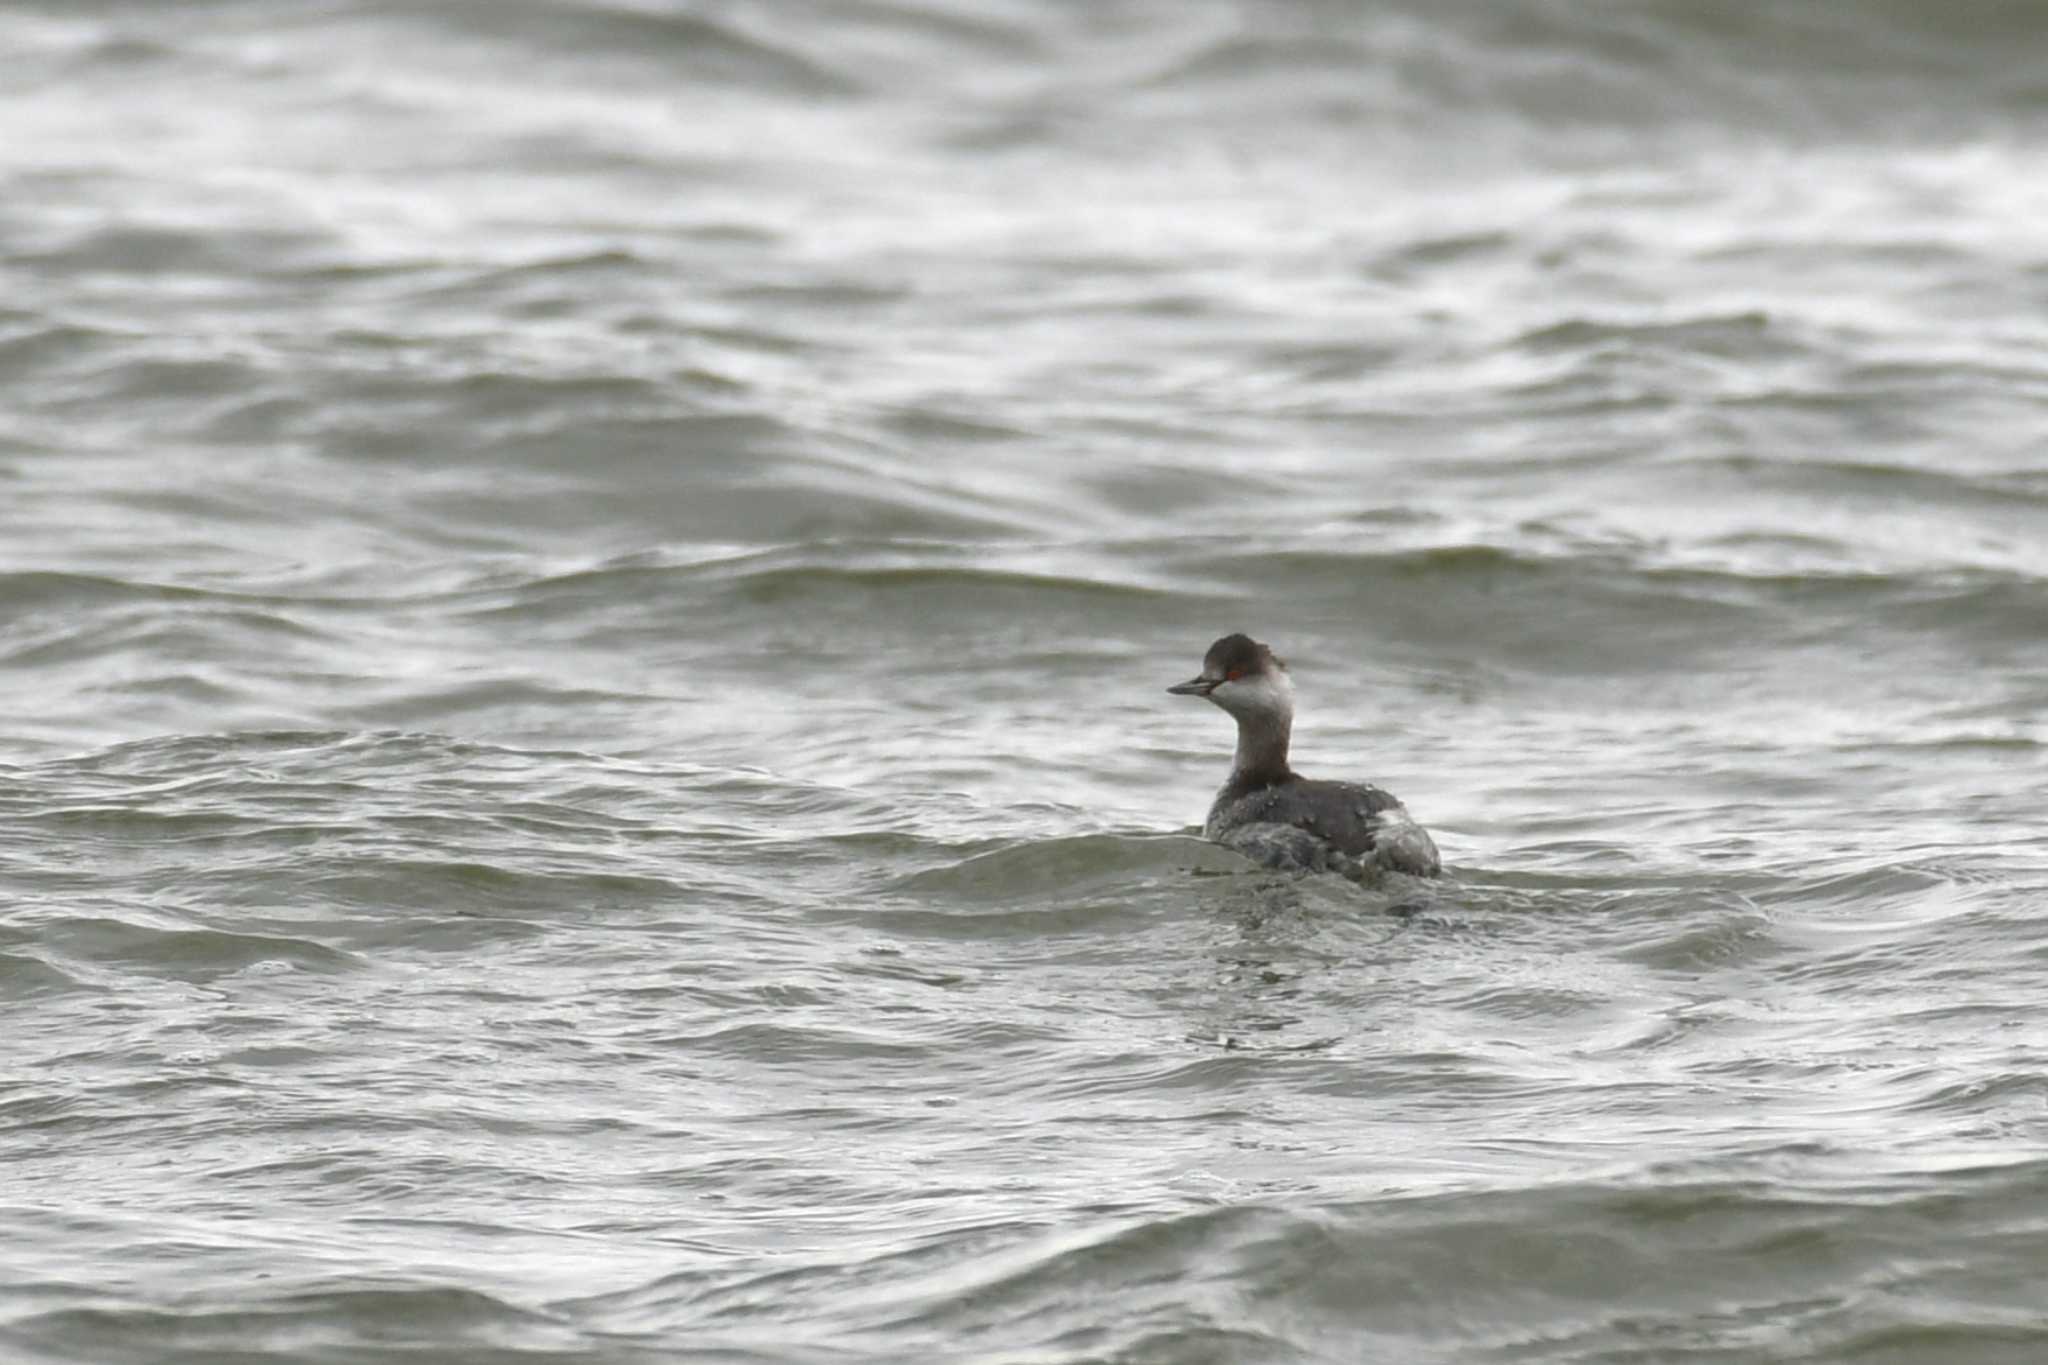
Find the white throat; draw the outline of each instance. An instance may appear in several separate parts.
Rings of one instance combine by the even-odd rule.
[[[1293,708],[1293,688],[1285,673],[1276,669],[1246,680],[1221,684],[1208,697],[1238,721],[1238,736],[1232,771],[1232,779],[1273,777],[1286,772]]]

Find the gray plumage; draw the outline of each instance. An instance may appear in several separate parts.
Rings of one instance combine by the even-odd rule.
[[[1337,872],[1357,878],[1383,870],[1427,877],[1439,875],[1440,860],[1432,840],[1393,795],[1372,785],[1305,779],[1291,770],[1287,759],[1293,713],[1292,688],[1282,662],[1264,645],[1238,633],[1218,639],[1208,650],[1201,675],[1168,689],[1171,693],[1203,696],[1231,714],[1239,725],[1238,743],[1231,773],[1212,805],[1203,829],[1206,836],[1267,866],[1289,870]]]

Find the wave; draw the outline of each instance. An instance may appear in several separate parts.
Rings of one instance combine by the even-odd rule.
[[[1514,0],[1506,4],[1392,5],[1365,12],[1335,4],[1298,5],[1255,26],[1209,12],[1192,41],[1177,42],[1143,88],[1230,108],[1235,118],[1269,113],[1419,130],[1426,122],[1518,126],[1531,143],[1539,129],[1554,139],[1589,131],[1721,128],[1761,133],[1774,141],[1948,134],[1997,119],[2038,119],[2044,104],[2038,76],[2039,31],[2027,6],[2014,0],[1976,0],[1952,24],[1905,0],[1872,0],[1809,11],[1734,2],[1697,4],[1676,0],[1604,10],[1550,0]],[[1544,154],[1570,153],[1553,142]]]
[[[500,48],[563,59],[580,67],[601,66],[613,77],[708,86],[810,99],[853,97],[864,89],[860,70],[807,50],[803,29],[778,21],[774,12],[743,7],[715,16],[606,0],[514,0],[482,10],[461,0],[435,0],[397,15],[377,14],[381,20],[399,19],[471,42],[482,41]]]
[[[24,1315],[0,1329],[0,1338],[42,1360],[138,1360],[160,1356],[167,1341],[196,1356],[279,1363],[337,1352],[359,1360],[400,1360],[425,1346],[434,1352],[473,1351],[479,1355],[556,1353],[598,1345],[543,1313],[522,1309],[486,1292],[452,1285],[350,1285],[346,1282],[323,1288],[254,1296],[215,1309],[115,1306],[62,1307]]]
[[[784,1340],[859,1340],[908,1356],[927,1342],[973,1340],[1045,1360],[1230,1358],[1319,1359],[1338,1341],[1348,1354],[1431,1360],[1506,1353],[1557,1362],[1611,1360],[1638,1353],[1644,1339],[1725,1342],[1747,1321],[1798,1325],[1803,1359],[1907,1338],[1940,1354],[2048,1344],[2048,1328],[2020,1324],[2004,1308],[1996,1249],[2040,1206],[2038,1161],[1948,1169],[1939,1179],[1905,1171],[1833,1176],[1833,1153],[1787,1144],[1729,1163],[1725,1175],[1697,1168],[1652,1184],[1593,1178],[1525,1188],[1336,1201],[1310,1209],[1261,1202],[1182,1210],[1097,1208],[1056,1228],[1023,1220],[939,1231],[868,1258],[833,1263],[792,1256],[777,1268],[682,1271],[620,1293],[563,1301],[554,1309],[588,1325],[693,1335],[707,1348],[744,1341],[748,1326],[771,1302]],[[1924,1219],[1937,1216],[1960,1231],[1939,1266],[1925,1261]],[[1943,1305],[1941,1316],[1906,1329],[1889,1306],[1920,1292]],[[1972,1283],[1989,1296],[1973,1309],[1955,1294]],[[1098,1310],[1105,1298],[1119,1305],[1112,1319]]]
[[[250,970],[328,973],[364,970],[368,964],[359,956],[304,937],[205,928],[160,926],[114,917],[49,918],[38,923],[36,937],[39,948],[56,959],[117,969],[125,973],[199,983]]]

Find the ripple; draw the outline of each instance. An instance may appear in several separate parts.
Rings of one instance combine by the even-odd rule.
[[[153,927],[125,920],[96,917],[51,919],[39,925],[38,938],[54,956],[197,983],[256,967],[328,973],[364,970],[369,964],[354,954],[301,938],[207,929]]]
[[[277,1295],[242,1309],[227,1311],[79,1307],[46,1311],[15,1320],[4,1330],[7,1338],[28,1347],[109,1361],[153,1359],[169,1342],[182,1351],[260,1359],[301,1359],[307,1351],[401,1353],[425,1343],[457,1343],[471,1350],[524,1354],[569,1349],[584,1344],[577,1333],[539,1313],[520,1309],[477,1291],[451,1287],[417,1288],[339,1288]]]

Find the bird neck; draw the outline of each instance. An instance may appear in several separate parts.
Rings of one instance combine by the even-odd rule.
[[[1247,788],[1269,785],[1290,776],[1288,760],[1292,715],[1285,710],[1251,712],[1238,716],[1238,737],[1229,784],[1234,787]]]

